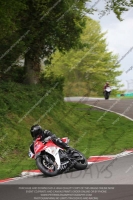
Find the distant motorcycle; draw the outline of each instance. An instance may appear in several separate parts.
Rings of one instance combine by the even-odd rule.
[[[48,136],[44,141],[40,141],[40,138],[37,138],[34,143],[34,150],[35,154],[30,148],[29,151],[29,156],[30,158],[34,158],[36,160],[36,164],[39,170],[44,174],[48,176],[54,176],[61,173],[68,171],[73,168],[80,170],[86,169],[86,168],[88,165],[88,163],[85,157],[78,151],[74,149],[73,150],[71,153],[67,153],[67,151],[59,147],[54,143],[53,142],[50,136]],[[64,142],[68,144],[69,140],[67,137],[60,139]]]
[[[104,95],[105,99],[109,99],[110,94],[111,92],[111,88],[110,87],[106,87],[105,92],[104,90]]]

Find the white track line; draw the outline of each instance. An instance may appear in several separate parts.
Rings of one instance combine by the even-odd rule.
[[[98,108],[98,109],[108,111],[106,112],[111,112],[124,117],[132,121],[133,121],[133,119],[127,116],[117,112],[106,109],[98,106],[92,105],[91,106],[88,102],[88,104],[85,105],[87,105]]]

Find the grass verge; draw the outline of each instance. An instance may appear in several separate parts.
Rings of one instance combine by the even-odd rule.
[[[44,95],[47,90],[45,91],[40,86],[39,90],[36,88],[26,87],[19,85],[12,85],[14,87],[8,86],[8,90],[7,94],[1,93],[1,100],[2,106],[0,111],[2,115],[1,114],[0,126],[1,124],[0,141],[0,179],[12,177],[20,175],[21,171],[25,170],[36,169],[35,161],[28,158],[28,152],[29,146],[32,141],[29,130],[32,125],[39,120],[41,121],[37,122],[45,129],[51,130],[55,134],[59,137],[69,136],[70,140],[70,145],[83,153],[87,158],[92,155],[115,154],[122,151],[126,149],[132,148],[133,140],[133,123],[127,119],[123,117],[119,117],[119,121],[117,115],[112,113],[107,113],[104,116],[104,111],[97,111],[92,109],[89,106],[77,103],[64,103],[58,91],[54,90],[37,104],[40,98]]]

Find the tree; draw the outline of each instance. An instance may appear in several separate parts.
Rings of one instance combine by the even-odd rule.
[[[116,15],[119,20],[122,20],[121,16],[123,12],[128,11],[132,6],[133,8],[133,0],[110,0],[112,1],[108,0],[105,0],[105,7],[103,11],[101,12],[101,16],[105,15],[110,13],[110,11],[113,11]]]
[[[0,35],[0,40],[8,36],[8,37],[13,34],[16,30],[17,32],[18,26],[18,21],[19,21],[17,17],[20,12],[20,11],[25,10],[25,7],[24,0],[18,0],[20,1],[14,0],[9,0],[11,1],[6,0],[2,1],[3,0],[0,0],[0,26],[1,30]]]
[[[78,46],[80,42],[80,36],[85,26],[85,18],[86,14],[94,12],[93,8],[86,9],[86,4],[87,0],[66,0],[59,0],[55,2],[55,0],[22,0],[18,1],[16,0],[4,1],[0,0],[0,14],[1,20],[0,24],[1,26],[0,41],[1,45],[0,58],[0,65],[1,73],[6,74],[7,70],[23,54],[25,61],[25,79],[27,83],[37,83],[40,73],[40,60],[44,58],[50,60],[51,55],[55,52],[56,48],[60,51],[67,51]],[[120,19],[121,13],[129,9],[133,4],[132,0],[128,1],[124,0],[114,0],[116,1],[105,0],[106,4],[105,9],[105,15],[108,11],[113,10],[116,14]],[[114,2],[111,5],[110,2]],[[12,73],[10,71],[9,75]]]
[[[85,25],[84,10],[85,12],[85,0],[79,1],[74,1],[70,0],[66,1],[62,1],[60,0],[56,2],[56,4],[54,0],[41,0],[43,1],[35,0],[28,0],[26,6],[27,4],[27,10],[21,19],[21,27],[20,31],[22,34],[25,30],[29,30],[29,34],[25,37],[24,41],[25,41],[27,47],[30,47],[30,51],[25,54],[25,61],[26,83],[37,83],[39,78],[41,68],[40,61],[44,58],[48,60],[55,50],[58,49],[61,51],[66,51],[70,49],[75,47],[79,42],[79,38],[83,28]]]
[[[25,2],[24,0],[16,1],[18,0],[13,0],[7,1],[9,0],[3,0],[5,1],[0,0],[0,25],[1,29],[0,36],[0,46],[1,44],[0,53],[0,76],[3,80],[6,76],[8,79],[10,75],[11,77],[11,73],[10,69],[12,69],[14,64],[18,60],[20,56],[26,49],[24,42],[21,39],[21,37],[19,33],[20,23],[20,17],[19,17],[24,10],[26,9]]]
[[[70,91],[70,82],[71,84],[71,88],[73,87],[75,82],[80,82],[80,84],[87,83],[83,85],[85,89],[86,88],[88,92],[93,91],[97,92],[97,94],[101,94],[103,86],[107,80],[108,81],[112,83],[110,84],[117,86],[119,82],[115,77],[119,76],[122,72],[117,69],[121,66],[117,63],[118,58],[117,56],[112,53],[113,52],[108,51],[105,37],[105,33],[102,33],[101,30],[99,23],[89,18],[88,17],[86,27],[82,35],[81,36],[81,41],[83,44],[86,43],[89,45],[81,49],[75,50],[71,50],[63,56],[60,52],[56,52],[53,58],[51,65],[46,68],[48,74],[52,72],[51,71],[58,75],[64,75],[66,80],[65,85],[66,83],[65,90],[65,91]],[[67,93],[66,95],[68,95],[68,92]],[[76,89],[76,87],[73,88]],[[84,95],[83,92],[82,95]]]
[[[14,19],[15,15],[17,23],[10,22],[9,25],[14,25],[14,28],[9,38],[7,33],[4,38],[2,35],[2,50],[4,53],[1,52],[1,57],[0,62],[1,68],[5,70],[7,64],[8,68],[12,63],[13,59],[15,61],[27,48],[31,49],[24,54],[25,61],[25,77],[27,83],[37,83],[40,73],[40,63],[41,59],[45,58],[49,59],[52,53],[57,49],[61,51],[66,51],[73,47],[76,47],[79,42],[79,38],[83,28],[85,25],[85,17],[84,19],[86,9],[85,6],[86,0],[79,1],[79,0],[72,1],[72,0],[65,1],[59,0],[56,2],[53,0],[25,0],[24,5],[26,9],[19,10],[19,12],[12,11],[11,19]],[[16,40],[17,44],[14,44]]]

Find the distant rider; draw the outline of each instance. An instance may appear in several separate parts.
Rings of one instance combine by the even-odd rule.
[[[104,84],[103,93],[104,93],[107,87],[110,87],[109,82],[106,82],[105,86]]]

